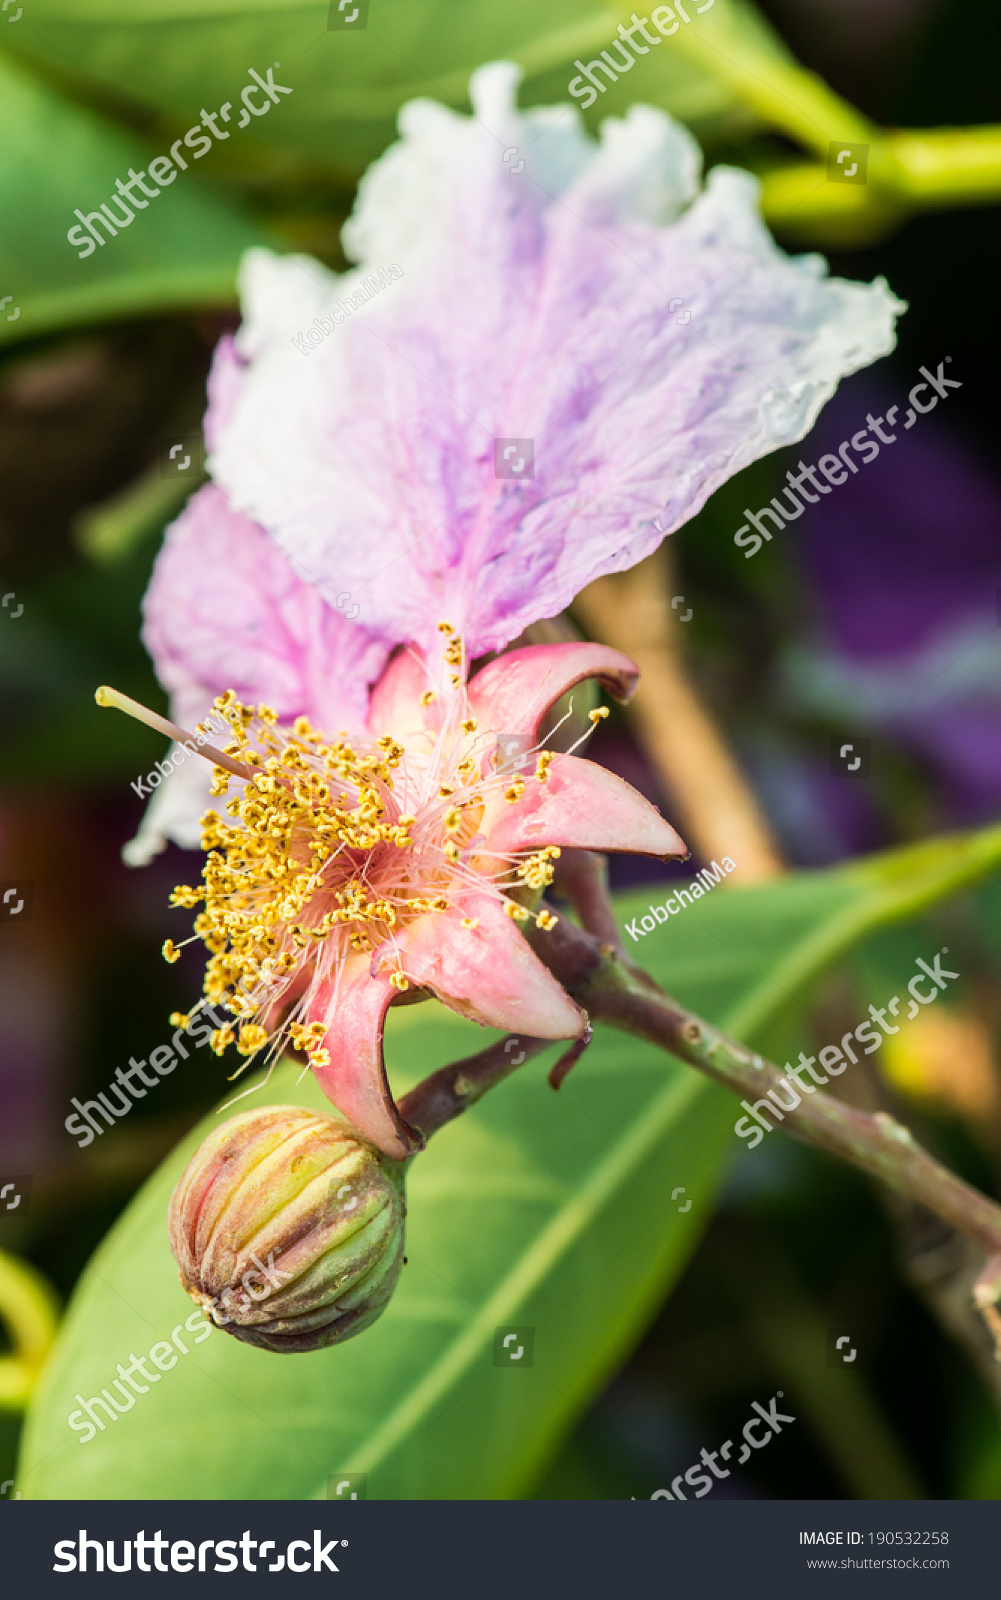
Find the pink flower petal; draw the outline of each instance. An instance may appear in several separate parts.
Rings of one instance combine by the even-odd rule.
[[[428,689],[431,682],[423,654],[418,647],[411,645],[400,650],[392,657],[372,691],[369,702],[367,725],[368,731],[378,736],[389,734],[404,744],[413,735],[436,729],[440,720],[436,701],[427,707],[421,705],[421,697]]]
[[[383,1030],[387,1009],[398,992],[390,983],[390,973],[372,975],[368,958],[355,957],[345,964],[335,985],[323,986],[310,1003],[305,1020],[326,1022],[328,1031],[322,1047],[330,1054],[330,1065],[314,1068],[315,1078],[328,1098],[364,1137],[394,1159],[401,1159],[420,1143],[400,1116],[388,1087],[383,1054]]]
[[[144,639],[164,687],[173,692],[197,683],[213,696],[232,687],[245,702],[267,701],[284,721],[305,713],[327,732],[364,726],[368,684],[379,675],[388,650],[357,622],[350,622],[276,547],[250,519],[233,507],[219,489],[209,484],[199,491],[167,532],[144,602]]]
[[[463,898],[461,909],[421,917],[401,934],[394,947],[384,946],[373,958],[373,968],[398,964],[415,985],[428,987],[450,1009],[482,1024],[544,1038],[577,1038],[586,1030],[587,1017],[532,951],[515,924],[494,897],[473,891]],[[463,916],[478,920],[477,927],[463,927]]]
[[[658,810],[621,778],[595,763],[569,755],[556,754],[545,784],[529,779],[522,798],[502,811],[487,834],[486,849],[497,856],[552,844],[608,852],[628,852],[664,858],[685,858],[689,853],[686,845]]]
[[[485,665],[470,682],[468,693],[471,711],[483,727],[499,732],[525,735],[534,742],[539,726],[551,706],[568,690],[586,679],[597,678],[615,699],[626,702],[633,694],[639,671],[628,657],[606,646],[583,642],[525,647],[499,657]]]
[[[233,508],[219,488],[209,484],[197,492],[167,532],[144,601],[144,639],[163,687],[170,692],[172,717],[190,730],[209,710],[214,697],[232,687],[244,701],[269,703],[285,721],[304,713],[327,734],[364,726],[368,684],[379,675],[389,648],[326,601],[316,585],[298,576],[293,565],[255,523]],[[155,794],[137,836],[124,851],[130,864],[144,864],[171,839],[189,849],[199,842],[199,819],[209,805],[210,764],[196,759],[172,772]]]
[[[750,462],[806,435],[840,378],[891,350],[900,303],[880,279],[871,286],[829,278],[819,256],[786,257],[758,215],[758,182],[746,172],[717,167],[696,196],[697,147],[686,132],[650,106],[605,122],[595,145],[571,105],[519,113],[514,105],[515,68],[494,63],[472,79],[473,119],[421,100],[401,112],[401,140],[368,172],[344,241],[361,265],[339,277],[307,259],[249,252],[242,277],[245,318],[236,346],[248,364],[210,461],[216,479],[318,583],[352,592],[369,626],[389,641],[418,640],[430,654],[437,621],[449,620],[464,637],[471,657],[505,645],[531,621],[558,613],[592,577],[632,566],[699,510],[714,490]],[[328,321],[337,299],[353,306],[336,327]],[[523,172],[498,157],[509,146],[521,152]]]

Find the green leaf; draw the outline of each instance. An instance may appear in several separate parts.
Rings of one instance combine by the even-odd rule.
[[[526,104],[566,102],[577,56],[589,62],[616,39],[619,21],[628,23],[632,8],[587,0],[481,0],[457,7],[452,0],[373,0],[365,28],[328,30],[329,0],[107,0],[32,0],[30,30],[18,35],[17,46],[62,75],[79,73],[81,90],[96,86],[155,108],[183,129],[228,100],[237,104],[250,67],[262,73],[276,60],[281,62],[280,81],[294,91],[241,138],[285,146],[328,162],[354,177],[394,139],[396,112],[405,101],[420,95],[464,106],[469,75],[485,61],[513,58],[526,68]],[[753,6],[733,0],[715,0],[711,10],[642,55],[602,97],[594,116],[620,112],[636,99],[656,103],[689,120],[720,118],[732,110],[735,96],[718,75],[684,48],[691,34],[702,31],[719,45],[753,51],[756,59],[788,59],[785,50]],[[227,158],[240,159],[237,139],[224,146]]]
[[[323,1498],[331,1475],[364,1471],[372,1498],[505,1498],[526,1494],[577,1414],[632,1346],[693,1247],[734,1144],[732,1096],[643,1043],[600,1029],[594,1044],[556,1096],[537,1059],[437,1136],[411,1172],[408,1265],[396,1297],[376,1327],[343,1347],[294,1358],[257,1351],[218,1332],[187,1353],[129,1412],[84,1445],[67,1424],[70,1414],[114,1379],[116,1366],[167,1338],[190,1311],[169,1256],[163,1220],[168,1196],[186,1159],[214,1119],[195,1130],[131,1204],[84,1275],[29,1418],[20,1485],[31,1498]],[[976,835],[948,838],[826,872],[795,874],[758,887],[713,891],[631,949],[682,1002],[746,1038],[759,1037],[826,967],[866,933],[983,877],[1001,864],[1001,827]],[[473,1027],[429,1004],[393,1012],[388,1049],[398,1090],[483,1040]],[[493,1366],[494,1330],[510,1325],[535,1327],[534,1366],[515,1370]],[[322,1104],[314,1088],[283,1066],[263,1094],[268,1101]],[[624,919],[645,912],[651,893],[623,896],[617,908]]]
[[[130,169],[145,169],[155,149],[68,101],[0,54],[0,142],[5,156],[0,167],[0,209],[5,221],[0,246],[0,297],[12,297],[0,314],[0,346],[82,322],[142,314],[149,310],[235,303],[235,277],[243,250],[271,240],[232,203],[208,191],[191,172],[179,172],[173,182],[136,214],[132,223],[83,260],[66,233],[78,225],[75,210],[91,213],[114,194],[116,178],[126,179]]]

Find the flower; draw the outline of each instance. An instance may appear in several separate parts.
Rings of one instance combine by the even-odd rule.
[[[530,622],[558,613],[594,576],[632,566],[697,510],[720,483],[758,456],[803,436],[842,376],[891,349],[898,302],[881,281],[867,287],[827,278],[819,257],[786,258],[762,227],[749,174],[717,168],[700,192],[698,147],[684,129],[648,106],[606,122],[596,145],[573,107],[516,111],[517,68],[500,62],[474,75],[472,119],[420,100],[401,112],[401,139],[366,175],[343,241],[358,266],[340,277],[305,258],[250,251],[242,270],[243,327],[216,352],[206,424],[212,478],[169,531],[145,601],[145,640],[180,721],[194,722],[214,703],[234,727],[227,758],[244,787],[204,819],[205,871],[201,887],[180,886],[174,903],[202,907],[194,927],[211,950],[206,992],[235,1016],[214,1042],[251,1055],[289,1040],[306,1052],[327,1095],[382,1152],[398,1158],[419,1141],[391,1100],[382,1059],[383,1018],[394,998],[430,993],[475,1020],[545,1038],[583,1037],[587,1019],[520,935],[518,922],[554,920],[541,901],[559,849],[630,850],[668,858],[686,847],[655,809],[601,767],[539,746],[541,717],[568,688],[591,676],[625,699],[636,674],[627,658],[594,645],[533,646],[496,659],[470,678],[470,663],[510,644]],[[161,786],[128,859],[145,860],[170,837],[191,845],[206,790],[190,764]],[[330,335],[304,351],[301,330],[313,316]],[[512,145],[525,152],[517,175],[501,158]],[[365,302],[364,279],[375,272],[381,291]],[[216,794],[233,780],[217,768]]]
[[[944,814],[941,826],[969,826],[996,817],[1001,807],[1001,634],[998,608],[997,530],[1001,519],[1001,492],[996,475],[955,432],[942,410],[913,427],[890,422],[893,440],[857,486],[852,476],[839,492],[837,507],[824,500],[808,508],[798,549],[812,592],[800,638],[788,645],[781,669],[781,692],[786,704],[839,730],[878,734],[906,750],[932,779]],[[826,841],[829,859],[877,846],[885,828],[879,805],[859,805],[867,785],[830,784],[825,765],[808,787],[811,816],[800,801],[805,825]],[[864,376],[847,385],[818,428],[818,449],[834,449],[866,413],[882,418],[898,396]],[[846,788],[855,804],[847,817],[829,815]],[[941,364],[953,382],[963,374]]]
[[[403,1262],[405,1203],[402,1169],[367,1146],[336,1118],[293,1106],[270,1106],[230,1118],[210,1133],[190,1160],[172,1196],[169,1221],[171,1245],[186,1292],[203,1306],[215,1323],[241,1340],[275,1351],[301,1351],[322,1348],[354,1336],[375,1322],[392,1296]]]
[[[507,645],[531,622],[557,614],[591,578],[630,567],[694,514],[721,483],[758,457],[805,436],[841,377],[891,350],[900,303],[880,279],[869,286],[828,278],[820,256],[788,258],[772,241],[757,212],[757,181],[745,172],[717,166],[700,190],[700,152],[690,135],[663,112],[641,105],[603,123],[599,143],[587,136],[576,105],[516,110],[517,67],[494,62],[472,77],[473,118],[420,99],[400,111],[401,140],[368,170],[343,239],[356,268],[338,276],[309,258],[248,251],[241,273],[243,326],[217,348],[205,425],[212,483],[197,493],[169,532],[145,602],[145,639],[179,722],[193,724],[227,687],[330,729],[357,715],[391,648],[415,639],[430,657],[438,650],[437,620],[450,619],[472,658]],[[209,783],[189,762],[163,782],[126,857],[139,865],[171,839],[193,846]],[[497,477],[494,451],[506,438],[534,443],[534,477]],[[307,356],[297,341],[311,317],[342,320]],[[364,280],[395,265],[402,274],[366,303]],[[501,155],[515,145],[525,165],[516,176]],[[335,301],[357,304],[347,321]]]
[[[539,727],[551,705],[576,683],[595,676],[623,700],[635,684],[635,667],[620,653],[589,643],[528,647],[497,657],[466,682],[463,642],[444,622],[445,666],[437,676],[416,646],[395,654],[372,694],[365,729],[328,736],[302,717],[283,730],[272,707],[242,705],[231,691],[214,702],[235,733],[225,752],[251,776],[226,805],[230,823],[213,810],[203,819],[203,844],[208,853],[201,886],[181,885],[171,898],[178,907],[203,906],[193,925],[211,953],[204,984],[210,1003],[227,1007],[240,1022],[212,1037],[219,1055],[232,1043],[247,1057],[289,1041],[305,1052],[325,1093],[363,1135],[389,1156],[400,1158],[421,1141],[402,1119],[389,1090],[381,1047],[387,1008],[410,990],[433,994],[451,1009],[486,1025],[543,1038],[580,1038],[588,1020],[524,939],[519,923],[550,929],[557,919],[540,902],[562,848],[633,851],[663,857],[686,855],[686,846],[654,807],[616,776],[590,761],[540,748]],[[214,793],[225,795],[234,779],[217,767]]]

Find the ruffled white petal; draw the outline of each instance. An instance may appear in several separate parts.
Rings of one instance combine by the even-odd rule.
[[[213,803],[210,796],[212,770],[209,761],[182,751],[180,762],[175,764],[179,746],[172,744],[161,765],[172,767],[155,788],[134,838],[122,847],[122,858],[128,866],[146,866],[171,841],[186,849],[199,849],[201,840],[200,820]],[[191,686],[171,696],[170,715],[178,724],[192,731],[211,710],[212,693]]]
[[[789,258],[775,245],[759,218],[756,181],[744,172],[717,168],[698,193],[698,150],[690,136],[659,111],[641,106],[603,125],[599,145],[587,138],[575,107],[516,111],[517,69],[494,63],[473,80],[475,117],[465,118],[429,101],[413,102],[400,113],[401,140],[367,174],[344,241],[361,265],[340,278],[305,260],[251,252],[243,276],[245,322],[237,342],[247,366],[225,385],[228,418],[217,428],[211,467],[217,479],[317,586],[351,591],[370,629],[388,642],[431,641],[439,618],[460,627],[473,654],[504,646],[534,619],[559,612],[595,575],[630,567],[697,511],[719,485],[756,458],[806,435],[840,378],[891,350],[900,303],[881,280],[869,286],[830,278],[820,257]],[[364,303],[304,354],[295,337],[380,271],[384,279]],[[495,441],[531,440],[535,475],[497,476]]]

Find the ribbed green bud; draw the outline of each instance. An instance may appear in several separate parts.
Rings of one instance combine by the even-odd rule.
[[[171,1245],[185,1289],[221,1327],[238,1338],[274,1351],[308,1351],[337,1343],[362,1331],[377,1319],[393,1294],[403,1261],[405,1208],[403,1167],[368,1145],[342,1119],[293,1106],[268,1106],[232,1117],[212,1132],[192,1157],[172,1197],[169,1220]]]

